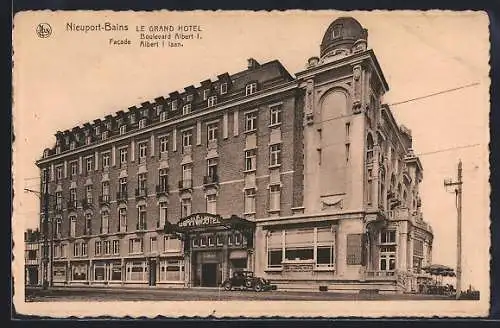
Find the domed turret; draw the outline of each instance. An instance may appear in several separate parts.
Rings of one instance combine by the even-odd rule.
[[[367,30],[363,28],[358,21],[351,17],[341,17],[332,22],[325,32],[320,48],[320,54],[321,58],[332,55],[334,53],[339,51],[348,53],[355,52],[366,49],[366,45],[368,34]]]

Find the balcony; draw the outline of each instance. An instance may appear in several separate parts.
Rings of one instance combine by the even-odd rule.
[[[147,196],[147,189],[146,187],[144,188],[139,188],[135,189],[135,195],[136,199],[142,198],[146,198]]]
[[[69,200],[67,203],[67,209],[70,210],[76,210],[78,205],[77,202],[76,198],[75,200]]]
[[[203,180],[204,186],[218,185],[219,181],[219,179],[217,175],[215,174],[213,175],[204,176],[204,178]]]
[[[100,197],[99,195],[99,200],[101,205],[109,204],[111,200],[111,199],[110,195],[101,195]]]
[[[164,183],[166,184],[162,184],[156,185],[156,193],[157,197],[162,196],[167,196],[169,192],[168,184]]]
[[[127,202],[128,197],[128,193],[125,189],[125,191],[117,192],[116,194],[116,198],[118,203],[123,202]]]
[[[185,190],[192,189],[193,187],[193,183],[192,179],[183,179],[185,180],[180,180],[178,184],[179,190]]]
[[[93,199],[91,198],[85,198],[80,201],[81,205],[84,210],[87,209],[91,208],[93,205]]]

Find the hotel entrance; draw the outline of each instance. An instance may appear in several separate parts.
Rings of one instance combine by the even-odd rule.
[[[215,287],[219,286],[222,282],[222,272],[223,262],[222,253],[219,251],[195,251],[192,258],[193,272],[194,274],[192,278],[194,286],[201,287]]]
[[[217,282],[221,280],[216,278],[218,278],[218,264],[216,263],[204,263],[206,264],[202,264],[201,281],[201,286],[206,287],[217,287],[220,283]]]

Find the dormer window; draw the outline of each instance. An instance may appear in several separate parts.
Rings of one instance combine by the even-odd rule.
[[[77,132],[74,136],[74,137],[77,143],[78,142],[80,141],[80,136]]]
[[[156,115],[160,116],[161,111],[162,113],[163,106],[161,105],[156,105],[154,108],[156,112]]]
[[[111,130],[112,126],[111,122],[109,121],[105,123],[107,130]]]
[[[60,146],[56,146],[56,154],[60,154],[61,152],[61,147]]]
[[[94,128],[95,134],[95,135],[99,135],[100,133],[100,128],[101,127],[97,126]]]
[[[75,141],[71,141],[70,146],[70,150],[74,150],[76,147],[76,142]]]
[[[126,133],[126,125],[122,125],[121,127],[120,125],[119,131],[120,135],[122,135]]]
[[[143,109],[142,112],[142,117],[147,117],[148,115],[148,109]]]
[[[69,136],[66,136],[65,139],[65,144],[68,145],[69,143]]]
[[[85,141],[86,145],[88,145],[92,143],[92,138],[90,135],[86,137]]]
[[[172,111],[176,111],[177,109],[177,100],[173,100],[171,103],[171,109]]]
[[[205,89],[204,91],[203,89],[203,100],[207,100],[208,98],[208,94],[209,96],[210,91],[209,89]]]
[[[101,136],[102,141],[103,140],[106,140],[108,137],[108,131],[104,131]]]
[[[217,101],[217,97],[216,96],[212,96],[208,98],[208,107],[211,107],[216,105]]]
[[[144,118],[140,120],[139,123],[139,128],[141,129],[146,127],[146,119]]]
[[[191,113],[191,104],[185,104],[182,109],[182,115],[186,115]]]
[[[246,89],[246,94],[247,96],[252,94],[256,92],[257,90],[257,84],[258,83],[255,82],[251,83],[247,85],[245,91]]]
[[[129,117],[131,125],[132,124],[136,123],[135,122],[135,114],[133,113],[131,113]]]
[[[192,102],[194,97],[192,94],[188,94],[186,98],[187,103],[188,102]]]
[[[332,38],[339,38],[341,36],[342,26],[343,25],[335,25],[333,28],[332,34]]]
[[[220,94],[222,95],[227,93],[227,83],[222,83],[220,86]]]
[[[161,112],[160,115],[160,122],[166,121],[167,117],[167,112],[163,111],[165,112]]]
[[[49,149],[45,149],[43,155],[44,159],[45,158],[49,157],[50,153]]]

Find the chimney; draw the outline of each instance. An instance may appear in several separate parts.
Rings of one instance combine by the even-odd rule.
[[[248,64],[248,69],[250,70],[260,67],[260,65],[255,59],[251,58],[250,58],[247,60]]]

